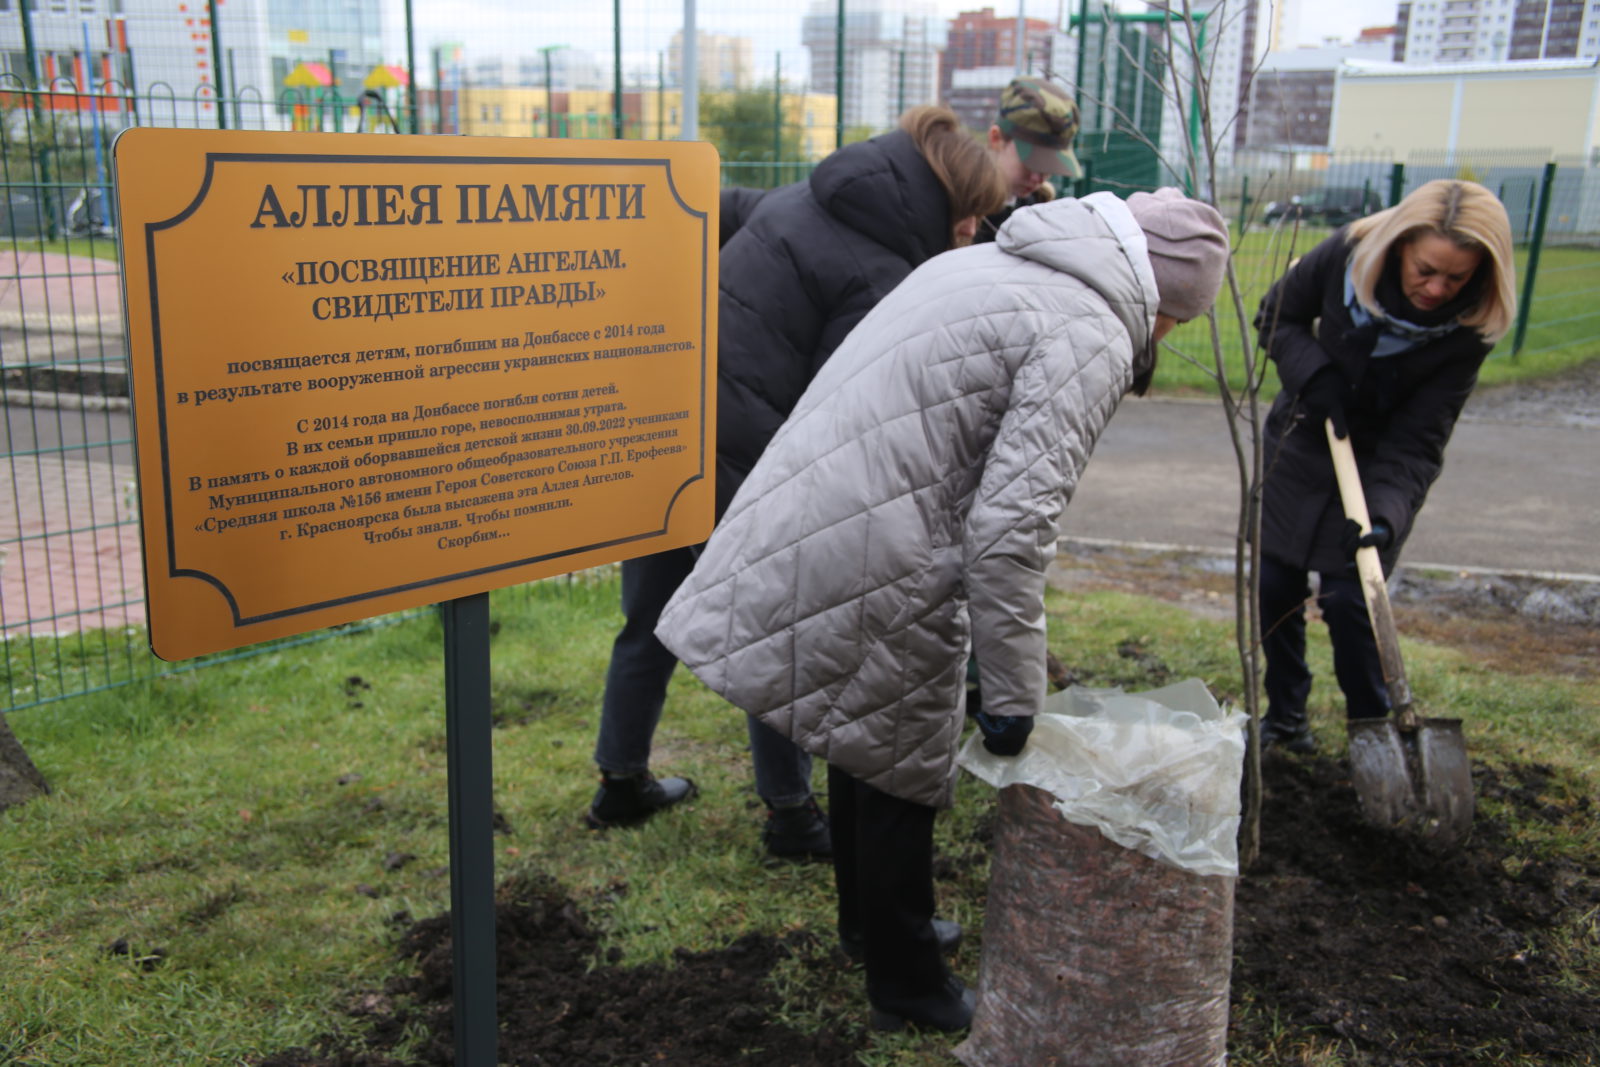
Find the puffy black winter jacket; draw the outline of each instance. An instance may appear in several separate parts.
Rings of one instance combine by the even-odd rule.
[[[916,266],[950,247],[951,223],[948,196],[907,133],[898,130],[838,150],[819,164],[808,180],[776,189],[758,198],[724,193],[724,207],[736,207],[745,222],[731,235],[725,221],[720,262],[717,511],[719,516],[820,367],[860,319]]]
[[[1344,300],[1345,271],[1352,247],[1343,228],[1318,245],[1276,282],[1263,300],[1255,322],[1262,344],[1275,364],[1283,387],[1269,412],[1265,429],[1262,551],[1276,559],[1306,570],[1340,570],[1349,562],[1339,547],[1339,532],[1345,520],[1323,426],[1305,418],[1294,398],[1316,372],[1332,363],[1355,391],[1356,404],[1348,410],[1350,434],[1370,515],[1389,521],[1396,535],[1393,544],[1382,554],[1386,573],[1391,572],[1428,491],[1442,469],[1444,449],[1490,347],[1473,328],[1462,326],[1412,351],[1380,359],[1371,356],[1376,333],[1356,329]]]

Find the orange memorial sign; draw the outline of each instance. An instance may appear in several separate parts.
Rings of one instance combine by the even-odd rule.
[[[114,145],[152,649],[174,660],[703,541],[713,522],[718,164],[715,149],[701,143],[573,141],[132,129]]]

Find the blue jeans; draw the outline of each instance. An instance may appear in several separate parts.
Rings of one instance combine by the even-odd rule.
[[[663,608],[693,568],[698,552],[692,548],[681,548],[622,562],[621,603],[625,622],[615,641],[607,674],[594,760],[603,772],[613,775],[639,774],[648,770],[653,737],[663,711],[667,688],[678,660],[653,634]],[[768,803],[778,807],[800,804],[810,797],[811,757],[777,732],[750,717],[748,728],[757,792]]]
[[[1306,645],[1305,602],[1309,596],[1308,572],[1265,556],[1261,558],[1260,587],[1265,665],[1264,686],[1268,701],[1264,725],[1284,733],[1299,732],[1306,724],[1306,704],[1313,678],[1305,659]],[[1352,564],[1343,570],[1319,574],[1320,588],[1317,604],[1329,629],[1336,678],[1345,697],[1348,718],[1383,717],[1390,712],[1388,693],[1358,574]]]

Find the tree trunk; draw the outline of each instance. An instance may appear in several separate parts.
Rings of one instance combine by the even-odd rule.
[[[50,791],[48,783],[36,767],[12,731],[5,715],[0,713],[0,812]]]

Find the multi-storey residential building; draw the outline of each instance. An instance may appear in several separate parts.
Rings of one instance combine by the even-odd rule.
[[[307,106],[297,111],[284,100],[286,89],[298,92],[327,118],[343,110],[332,106],[334,94],[348,102],[361,95],[365,78],[383,62],[384,0],[348,0],[332,6],[317,0],[229,0],[221,26],[212,27],[205,4],[175,0],[76,0],[72,3],[27,4],[35,56],[27,56],[19,7],[0,0],[9,17],[0,20],[0,59],[6,74],[31,85],[36,75],[47,88],[85,90],[110,85],[115,93],[150,100],[130,101],[74,99],[70,93],[51,94],[44,105],[59,110],[96,109],[109,124],[135,105],[160,109],[161,124],[264,128],[304,127]],[[215,94],[220,84],[226,111],[219,116]]]
[[[1205,49],[1200,62],[1209,82],[1209,126],[1216,145],[1216,163],[1222,170],[1231,166],[1234,149],[1243,144],[1249,121],[1251,75],[1266,50],[1267,38],[1263,16],[1264,0],[1195,0],[1190,6],[1194,15],[1204,14]],[[1173,161],[1187,159],[1188,146],[1203,141],[1205,127],[1196,108],[1188,106],[1165,108],[1160,142],[1164,156]],[[1169,53],[1180,85],[1191,85],[1194,80],[1187,30],[1179,20],[1156,30],[1172,42]],[[1181,19],[1181,7],[1168,1],[1161,5],[1153,5],[1153,10],[1171,9],[1174,19]]]
[[[945,27],[932,0],[866,0],[845,11],[843,87],[841,106],[844,125],[877,131],[892,127],[904,109],[938,101],[938,57],[945,44]],[[802,22],[802,43],[810,52],[811,64],[809,85],[817,91],[830,92],[837,83],[838,5],[831,0],[813,0]]]
[[[1250,148],[1297,148],[1324,147],[1329,143],[1338,69],[1347,60],[1383,61],[1389,59],[1391,29],[1364,34],[1355,44],[1268,52],[1250,82],[1251,98],[1244,145]]]
[[[992,6],[980,10],[961,12],[948,24],[946,45],[940,65],[939,97],[956,111],[970,128],[987,128],[997,107],[1000,89],[1018,71],[1037,72],[1051,71],[1056,33],[1051,21],[1035,18],[1024,18],[1019,52],[1018,20],[1014,17],[997,17]],[[958,92],[955,88],[955,73],[979,71],[994,71],[994,76],[961,79],[965,84]],[[974,98],[974,90],[988,89],[974,82],[992,82],[1003,72],[987,101]]]
[[[7,17],[0,20],[0,44],[5,80],[16,86],[35,84],[63,91],[42,99],[43,106],[58,111],[92,111],[109,125],[124,125],[137,102],[103,97],[156,95],[172,102],[162,121],[169,125],[219,126],[216,96],[219,52],[224,93],[233,96],[241,88],[250,95],[250,107],[229,109],[220,124],[253,126],[282,126],[272,106],[281,77],[269,44],[267,5],[271,0],[238,0],[230,6],[225,35],[216,42],[203,5],[188,5],[169,0],[78,0],[71,7],[30,3],[26,14],[6,2]],[[29,60],[21,18],[29,18],[35,54]],[[71,91],[99,92],[103,98],[74,97]]]
[[[1193,0],[1189,6],[1193,21],[1186,23],[1181,4],[1164,0],[1138,11],[1118,10],[1103,2],[1090,9],[1088,24],[1080,35],[1077,29],[1057,46],[1057,78],[1074,88],[1083,118],[1080,155],[1095,160],[1096,178],[1116,174],[1112,181],[1137,184],[1184,181],[1192,149],[1203,154],[1208,125],[1220,169],[1231,167],[1234,150],[1243,143],[1249,108],[1249,77],[1264,51],[1267,37],[1263,0]],[[1196,100],[1192,47],[1201,44],[1200,67],[1209,86],[1209,116],[1202,116]]]
[[[753,42],[749,37],[696,32],[696,63],[700,87],[709,91],[743,90],[751,87],[755,80]],[[683,34],[681,30],[672,36],[667,55],[668,85],[682,87],[683,51]]]
[[[1395,59],[1411,64],[1475,63],[1600,56],[1600,0],[1408,0],[1399,5],[1397,17],[1400,33],[1394,49]]]
[[[510,57],[503,54],[477,58],[470,63],[464,82],[473,86],[496,87],[530,86],[543,88],[548,83],[551,88],[564,91],[598,90],[609,89],[608,77],[591,51],[572,47],[552,47]]]

